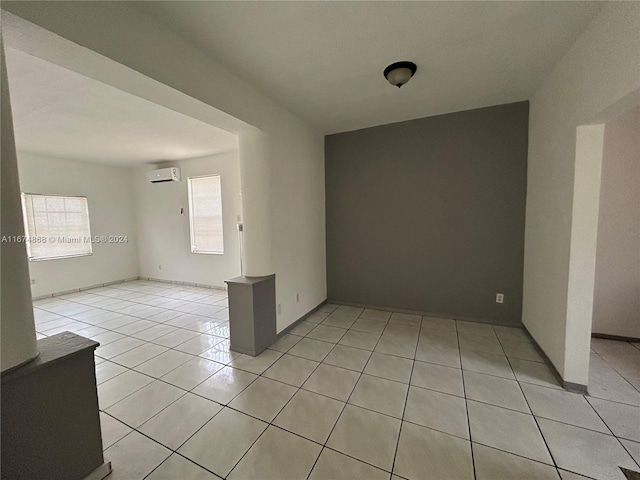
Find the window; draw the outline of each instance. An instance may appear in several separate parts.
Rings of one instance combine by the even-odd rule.
[[[68,197],[64,196],[27,194],[22,193],[22,201],[25,227],[27,252],[30,260],[41,260],[90,255],[92,254],[92,250],[88,208],[86,197]]]
[[[222,212],[221,183],[219,175],[209,175],[211,176],[193,177],[188,178],[188,186],[190,219],[191,249],[192,253],[213,254],[224,254]]]

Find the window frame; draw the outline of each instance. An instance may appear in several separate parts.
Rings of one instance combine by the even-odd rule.
[[[225,251],[224,246],[224,221],[223,206],[222,183],[222,174],[206,174],[204,175],[191,176],[187,177],[187,188],[189,212],[190,253],[194,254],[211,255],[224,255]],[[221,237],[221,251],[205,250],[199,250],[195,244],[194,231],[194,227],[193,223],[194,217],[193,197],[192,192],[192,181],[205,178],[210,178],[213,177],[217,177],[219,186],[220,221]]]
[[[25,245],[29,262],[34,262],[92,256],[93,254],[93,244],[91,234],[91,223],[89,215],[88,201],[87,196],[54,194],[48,194],[21,192],[21,201],[23,218],[25,235]],[[30,225],[29,218],[27,211],[27,196],[34,197],[56,197],[76,199],[81,199],[83,202],[84,211],[87,222],[87,228],[88,232],[85,238],[81,240],[80,244],[84,245],[88,245],[88,251],[64,255],[34,257],[32,251],[32,243],[29,239],[41,236],[34,232],[30,232],[29,225]],[[33,222],[35,228],[35,215]],[[84,240],[88,237],[89,241]],[[32,214],[34,213],[32,208]]]

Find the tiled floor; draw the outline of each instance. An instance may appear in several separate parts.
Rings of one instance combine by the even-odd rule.
[[[325,479],[557,479],[624,479],[617,466],[640,471],[640,351],[637,344],[593,340],[591,397],[563,391],[521,330],[512,328],[326,304],[257,358],[229,352],[227,300],[223,291],[137,281],[34,302],[39,336],[70,330],[98,341],[96,367],[105,457],[114,463],[114,479]]]

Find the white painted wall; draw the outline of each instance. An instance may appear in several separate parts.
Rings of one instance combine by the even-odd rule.
[[[138,276],[137,248],[132,189],[132,170],[128,168],[40,156],[18,151],[18,163],[21,191],[27,193],[87,196],[92,236],[101,235],[127,235],[129,241],[125,243],[93,243],[93,255],[89,256],[29,262],[31,279],[36,281],[32,286],[32,293],[34,297],[130,278]]]
[[[630,112],[606,124],[604,134],[604,148],[602,167],[595,282],[593,313],[593,332],[611,335],[640,338],[640,106]]]
[[[264,137],[258,142],[244,131],[239,134],[240,162],[250,162],[252,153],[259,159],[257,174],[268,172],[266,182],[258,179],[263,189],[253,196],[253,189],[244,188],[252,182],[243,173],[252,174],[253,170],[247,166],[242,168],[243,206],[248,252],[250,247],[258,253],[251,258],[257,275],[269,267],[276,274],[277,302],[283,305],[277,325],[280,331],[326,299],[325,235],[324,222],[324,147],[322,135],[240,77],[175,34],[168,28],[123,2],[39,2],[29,5],[25,1],[2,6],[15,14],[88,49],[92,50],[152,79],[188,95],[202,104],[213,107],[261,131]],[[116,83],[127,77],[125,71],[111,77],[104,61],[86,55],[86,49],[76,47],[72,56],[50,51],[49,61],[65,62],[64,67]],[[144,96],[159,90],[139,78],[127,85],[119,84],[119,88],[133,90]],[[47,40],[48,45],[57,45],[55,37]],[[179,109],[183,102],[177,101],[171,108]],[[260,223],[261,218],[270,218],[269,224]],[[295,292],[300,293],[300,302],[295,302]]]
[[[640,87],[640,66],[638,54],[640,47],[640,2],[612,2],[607,4],[549,75],[532,98],[530,104],[529,143],[524,279],[523,322],[566,381],[587,385],[591,310],[584,314],[593,297],[595,237],[572,235],[572,231],[597,231],[597,211],[580,212],[581,204],[590,205],[598,193],[581,187],[600,177],[599,165],[591,164],[581,172],[579,180],[575,175],[581,168],[576,162],[576,130],[578,126],[593,122],[596,116]],[[577,265],[592,264],[582,276],[570,274],[570,265]],[[589,198],[575,197],[575,179],[581,182],[579,193]]]
[[[3,372],[34,359],[38,354],[33,312],[29,287],[29,275],[25,245],[21,242],[3,242],[1,244],[0,267],[0,314],[1,344],[0,367]],[[24,236],[24,229],[19,187],[19,175],[14,137],[11,109],[3,43],[0,36],[0,85],[1,133],[0,152],[2,160],[0,164],[1,183],[0,190],[0,237]]]
[[[237,218],[241,214],[242,208],[240,193],[240,177],[237,151],[227,153],[170,163],[162,166],[178,166],[181,170],[182,181],[152,184],[146,180],[146,172],[159,167],[154,165],[146,165],[133,170],[134,195],[137,223],[139,270],[140,276],[145,277],[210,285],[225,288],[225,280],[240,275],[240,263],[238,233],[236,228]],[[188,193],[188,176],[221,175],[224,240],[224,255],[195,254],[191,253]],[[182,207],[184,215],[179,214]]]

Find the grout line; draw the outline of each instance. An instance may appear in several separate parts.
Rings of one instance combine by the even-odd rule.
[[[409,383],[407,387],[407,391],[405,397],[402,415],[401,419],[400,426],[398,433],[398,437],[396,441],[396,445],[392,462],[391,473],[392,477],[395,469],[395,465],[397,457],[402,430],[405,420],[406,409],[408,402],[409,394],[411,390],[411,382],[415,366],[418,346],[420,341],[420,337],[422,329],[422,316],[420,324],[418,329],[418,333],[414,350],[410,376],[409,377]]]
[[[149,318],[141,317],[136,317],[135,314],[123,314],[119,312],[115,312],[112,310],[106,310],[110,304],[103,307],[96,307],[91,304],[87,304],[80,302],[74,302],[73,299],[59,299],[61,300],[70,302],[88,307],[86,311],[93,309],[98,310],[102,310],[106,312],[112,312],[122,316],[126,316],[137,319],[130,323],[134,323],[141,320],[147,320],[156,324],[152,326],[147,328],[131,334],[125,334],[115,331],[116,330],[105,329],[98,324],[89,324],[82,320],[77,320],[74,318],[59,314],[55,312],[50,312],[49,310],[43,309],[48,312],[52,313],[60,317],[50,321],[62,320],[60,319],[67,318],[75,323],[87,325],[85,328],[88,329],[92,327],[100,328],[106,331],[96,335],[99,335],[109,332],[113,332],[123,336],[121,340],[128,337],[131,338],[135,338],[143,342],[143,344],[139,346],[144,346],[144,344],[149,344],[162,346],[162,347],[168,349],[163,352],[155,356],[145,360],[145,361],[133,367],[122,366],[127,370],[101,383],[105,383],[111,380],[116,378],[121,375],[127,371],[133,371],[140,374],[144,375],[152,380],[150,383],[135,391],[106,408],[109,408],[114,405],[127,398],[135,393],[140,391],[154,381],[160,381],[175,388],[178,388],[184,392],[181,396],[162,409],[149,419],[144,422],[143,425],[147,422],[178,401],[189,393],[205,399],[209,401],[212,401],[211,399],[197,394],[193,392],[197,387],[208,380],[216,374],[225,367],[236,368],[231,365],[232,360],[226,363],[219,362],[200,356],[210,350],[210,349],[204,351],[199,354],[195,355],[191,353],[187,352],[183,352],[174,348],[177,347],[185,343],[190,341],[198,336],[202,334],[211,335],[210,331],[204,332],[197,330],[192,330],[188,328],[171,325],[165,323],[174,320],[182,316],[189,314],[189,312],[183,312],[160,306],[157,307],[153,305],[144,304],[139,302],[133,302],[129,300],[122,300],[117,297],[112,297],[104,295],[100,295],[99,293],[91,293],[88,291],[83,291],[79,295],[89,294],[98,296],[106,298],[111,298],[115,300],[114,304],[119,302],[124,301],[141,305],[145,305],[150,308],[156,308],[160,309],[164,311],[173,311],[179,314],[175,317],[169,319],[164,322],[158,322],[153,320],[149,320]],[[162,377],[163,376],[167,375],[175,370],[196,359],[196,358],[200,359],[201,358],[205,360],[212,361],[218,365],[221,367],[212,374],[203,380],[191,389],[187,390],[183,388],[172,384],[166,381],[161,378],[154,377],[134,369],[141,365],[156,358],[161,355],[168,352],[170,350],[172,350],[189,355],[191,358],[177,366],[167,372],[163,373]],[[328,436],[326,441],[322,444],[322,448],[314,464],[309,473],[310,475],[318,460],[322,452],[325,448],[339,453],[347,456],[350,458],[355,458],[343,452],[340,452],[326,445],[330,437],[338,423],[348,403],[363,375],[365,374],[364,371],[369,363],[373,354],[376,353],[375,350],[381,339],[384,334],[391,325],[397,325],[395,324],[391,324],[391,322],[386,320],[386,324],[382,334],[378,335],[376,345],[373,350],[363,349],[356,347],[349,346],[345,345],[343,346],[350,348],[355,348],[359,350],[369,352],[369,356],[365,365],[361,371],[354,370],[344,367],[327,364],[324,361],[339,344],[337,343],[350,331],[359,332],[358,330],[352,330],[352,326],[359,320],[362,319],[363,312],[362,311],[351,324],[349,328],[345,329],[344,328],[345,332],[341,338],[336,342],[327,342],[323,340],[312,339],[312,340],[321,341],[327,343],[334,345],[333,346],[327,355],[322,359],[318,363],[309,376],[308,375],[305,381],[319,368],[320,364],[323,364],[337,368],[343,368],[350,371],[353,371],[359,374],[358,379],[354,385],[344,405],[342,410],[338,416]],[[317,444],[319,444],[318,442],[307,438],[299,434],[290,431],[286,429],[273,424],[273,422],[277,417],[286,407],[297,393],[301,390],[309,391],[301,387],[293,385],[288,384],[279,380],[272,379],[264,376],[267,371],[279,361],[280,361],[285,354],[292,356],[296,356],[287,352],[293,348],[293,345],[290,349],[284,352],[276,352],[280,354],[279,358],[268,367],[260,374],[258,374],[255,379],[254,379],[225,405],[226,404],[219,404],[219,402],[213,401],[213,402],[221,406],[220,411],[216,413],[216,415],[225,408],[233,410],[249,416],[253,418],[258,418],[253,416],[229,406],[229,403],[240,395],[250,386],[256,381],[258,377],[262,377],[270,380],[288,385],[296,389],[295,393],[290,397],[280,409],[271,422],[264,422],[268,423],[267,427],[256,440],[256,442],[262,436],[269,426],[273,426],[280,429]],[[158,339],[171,334],[178,330],[182,330],[194,333],[194,337],[176,345],[173,347],[168,347],[163,345],[157,344],[153,341]],[[403,422],[405,422],[404,418],[404,414],[405,414],[409,391],[411,387],[411,380],[416,361],[419,361],[415,359],[416,356],[422,330],[422,322],[418,329],[418,337],[414,351],[413,359],[409,359],[413,361],[412,365],[411,374],[409,378],[409,384],[405,384],[404,382],[398,382],[407,386],[407,394],[405,398],[405,402],[403,410],[403,414],[401,420],[400,430],[398,435],[398,439],[396,443],[396,452],[394,456],[393,464],[390,472],[393,476],[393,469],[395,465],[395,460],[397,453],[402,426]],[[165,325],[172,328],[176,328],[173,332],[163,335],[152,340],[145,340],[132,336],[136,334],[161,325]],[[140,296],[145,296],[149,295],[160,298],[168,298],[161,295],[150,294],[143,291],[135,290],[130,290],[121,288],[117,290],[130,291]],[[178,449],[187,442],[203,428],[207,424],[216,416],[214,415],[208,420],[192,435],[179,446]],[[133,349],[120,353],[109,359],[104,359],[104,361],[107,361],[120,366],[114,359],[123,354],[129,352]],[[470,441],[472,457],[473,463],[473,449],[472,444],[475,443],[471,441],[471,434],[469,424],[469,418],[468,407],[467,409],[467,416],[469,431],[469,437],[468,441]],[[208,471],[211,471],[182,455],[175,450],[169,449],[174,453],[178,454],[192,463],[201,467]],[[391,418],[398,419],[396,417],[378,412],[365,407],[359,407],[359,408],[386,416]],[[323,325],[324,320],[334,313],[335,311],[330,313],[324,312],[322,313],[328,313],[327,317],[320,322],[314,325],[312,329],[309,333],[319,326],[319,325]],[[546,445],[546,440],[542,434],[535,415],[532,415],[536,423],[549,452],[551,455],[548,445]],[[467,403],[466,392],[466,388],[464,382],[464,375],[462,375],[463,384],[463,388],[465,403]],[[370,465],[375,468],[380,469],[378,466],[372,465],[365,461],[358,459],[354,459],[364,463]],[[245,453],[234,467],[235,469],[240,461],[241,461],[251,448],[253,444]],[[566,425],[570,425],[578,428],[582,428],[586,430],[593,431],[589,429],[578,426],[566,423]],[[617,438],[620,443],[627,452],[626,447],[620,442],[620,438],[615,436],[611,430],[612,435]],[[521,383],[518,379],[514,380],[517,381],[524,396],[524,391],[523,393]],[[117,418],[111,415],[107,412],[103,410],[100,411],[113,418]],[[538,386],[545,388],[554,388],[549,386],[534,384]],[[311,392],[328,398],[332,398],[317,392]],[[219,344],[229,340],[227,336],[226,338],[217,343]],[[148,438],[150,438],[138,430],[134,428],[134,430]],[[509,357],[505,357],[512,369],[511,363]],[[511,410],[519,413],[523,413],[504,407],[499,407],[507,410]],[[159,442],[153,439],[150,439],[153,441],[164,447],[166,447]],[[524,458],[529,458],[520,455],[506,452]],[[459,337],[458,333],[457,324],[456,325],[456,332],[457,338]],[[618,375],[623,376],[618,372],[612,367],[612,370],[616,372]],[[398,357],[394,355],[388,355],[394,357],[406,359],[405,357]],[[379,377],[376,375],[370,375],[376,378],[385,378],[383,377]],[[430,362],[422,362],[424,363],[428,363],[436,365],[441,365]],[[190,300],[173,299],[171,300],[186,301]],[[494,447],[487,445],[489,447],[497,450],[501,450]],[[502,342],[498,336],[499,342],[502,348]],[[431,430],[440,431],[429,427],[422,427],[425,428],[430,428]],[[555,466],[555,461],[552,454],[551,457]],[[595,410],[594,406],[589,402],[588,402],[593,409]],[[197,301],[189,301],[192,303],[200,303]],[[215,323],[218,325],[225,322],[224,320],[219,323]],[[460,369],[461,373],[462,374],[464,373],[464,369]],[[155,467],[158,468],[165,460]],[[126,425],[125,423],[118,419],[116,420]],[[461,353],[458,348],[458,354],[460,357]],[[525,396],[525,400],[530,409],[528,402]],[[106,323],[114,319],[110,319],[103,323]],[[116,328],[121,328],[130,324],[128,324]],[[488,374],[477,372],[487,376]],[[610,430],[607,424],[603,421],[609,430]],[[474,476],[475,474],[475,462],[474,464]],[[211,306],[211,304],[201,304],[206,305]],[[360,332],[362,333],[371,333],[369,332]],[[246,371],[247,370],[238,369],[242,371]],[[613,402],[611,400],[605,399],[605,400]],[[263,422],[265,420],[257,419]],[[565,424],[565,422],[557,422],[561,423]],[[213,345],[212,349],[216,347]],[[607,361],[604,362],[609,365]],[[441,432],[446,434],[448,432]],[[335,326],[329,325],[324,325],[327,326]],[[255,373],[251,372],[254,375],[256,375]],[[622,403],[620,402],[614,402],[615,403]],[[164,312],[158,312],[159,314]],[[342,327],[334,327],[336,328],[340,328]],[[301,338],[307,338],[306,336]],[[418,388],[424,388],[423,386]],[[436,389],[431,391],[437,391]],[[440,393],[446,393],[445,391]],[[484,401],[479,403],[485,403]],[[476,442],[474,442],[480,444],[482,443]],[[389,473],[389,472],[383,469],[383,470]],[[93,318],[92,316],[88,319]],[[46,322],[43,324],[50,323]],[[448,367],[451,368],[456,368],[454,367]],[[503,377],[497,377],[500,378],[505,378]],[[414,423],[412,422],[406,422],[409,423]],[[196,313],[192,315],[197,315]],[[313,322],[308,322],[311,324]],[[222,336],[218,338],[223,338]],[[135,349],[139,347],[134,347]],[[493,374],[489,376],[494,376]],[[523,383],[528,383],[527,381]],[[428,390],[432,389],[426,388]],[[492,405],[491,403],[487,405]],[[552,421],[557,421],[556,419]],[[601,431],[597,433],[602,433]],[[462,438],[461,436],[457,438]],[[176,290],[180,290],[179,288]],[[545,462],[538,462],[541,463]],[[221,308],[224,309],[224,307]],[[139,311],[145,311],[144,310]],[[427,331],[427,329],[424,330]],[[111,342],[109,343],[115,343]],[[529,459],[535,461],[535,460]]]
[[[367,361],[363,367],[362,372],[359,372],[359,376],[352,388],[350,393],[345,401],[342,409],[336,419],[323,445],[323,447],[307,476],[307,480],[308,479],[316,465],[323,451],[327,448],[336,452],[338,451],[331,448],[331,447],[326,446],[340,420],[344,412],[353,393],[357,387],[358,383],[359,383],[365,369],[368,364],[373,353],[373,350],[369,355]],[[365,309],[363,309],[351,325],[352,326],[359,320],[364,313]],[[379,342],[382,337],[382,333],[378,339],[374,347],[374,351],[377,346]],[[351,458],[356,458],[350,456],[343,452],[337,452],[348,456]],[[363,462],[365,463],[379,469],[379,467],[372,465],[367,462]],[[332,352],[328,352],[327,356],[331,353]],[[339,307],[333,310],[335,311]],[[359,459],[355,460],[363,461]],[[335,368],[340,368],[339,366]],[[386,330],[386,325],[385,328]],[[325,358],[326,360],[326,355]]]
[[[475,462],[475,454],[473,446],[473,441],[471,433],[470,421],[469,412],[469,399],[467,398],[465,382],[464,377],[464,371],[462,368],[462,355],[459,344],[460,344],[459,332],[457,322],[456,323],[456,337],[458,345],[458,351],[461,368],[460,374],[462,379],[463,392],[465,403],[465,411],[467,419],[467,426],[469,437],[469,446],[471,454],[472,465],[474,480],[478,478],[477,477]],[[502,345],[498,338],[498,343],[499,343],[504,352]],[[506,351],[505,356],[506,358]],[[494,332],[495,335],[495,329]]]
[[[599,353],[594,351],[594,353],[600,357],[604,363],[608,366],[614,371],[628,384],[635,390],[639,392],[640,394],[640,388],[637,387],[628,380],[621,372],[617,370],[615,366],[608,362],[604,355],[599,354]],[[626,343],[632,343],[630,342],[623,342]],[[612,341],[616,341],[614,340],[609,340]],[[617,403],[621,403],[623,402],[619,402]],[[609,356],[611,355],[606,355]],[[597,398],[599,397],[594,397]]]
[[[621,439],[634,441],[624,437],[619,437],[616,435],[608,424],[596,409],[591,403],[587,397],[583,395],[586,401],[600,419],[611,433],[611,434],[618,442],[625,452],[627,452],[634,462],[640,467],[640,463],[631,453],[626,446],[622,443]],[[602,431],[597,433],[603,433]]]
[[[535,423],[539,433],[542,439],[552,461],[554,466],[557,470],[558,466],[556,461],[544,435],[542,431],[538,421],[532,410],[528,400],[520,383],[520,381],[517,381],[517,384],[524,399],[531,413],[531,417],[532,417]],[[511,363],[511,361],[507,358],[511,369],[513,370]],[[514,374],[515,377],[515,371]]]

